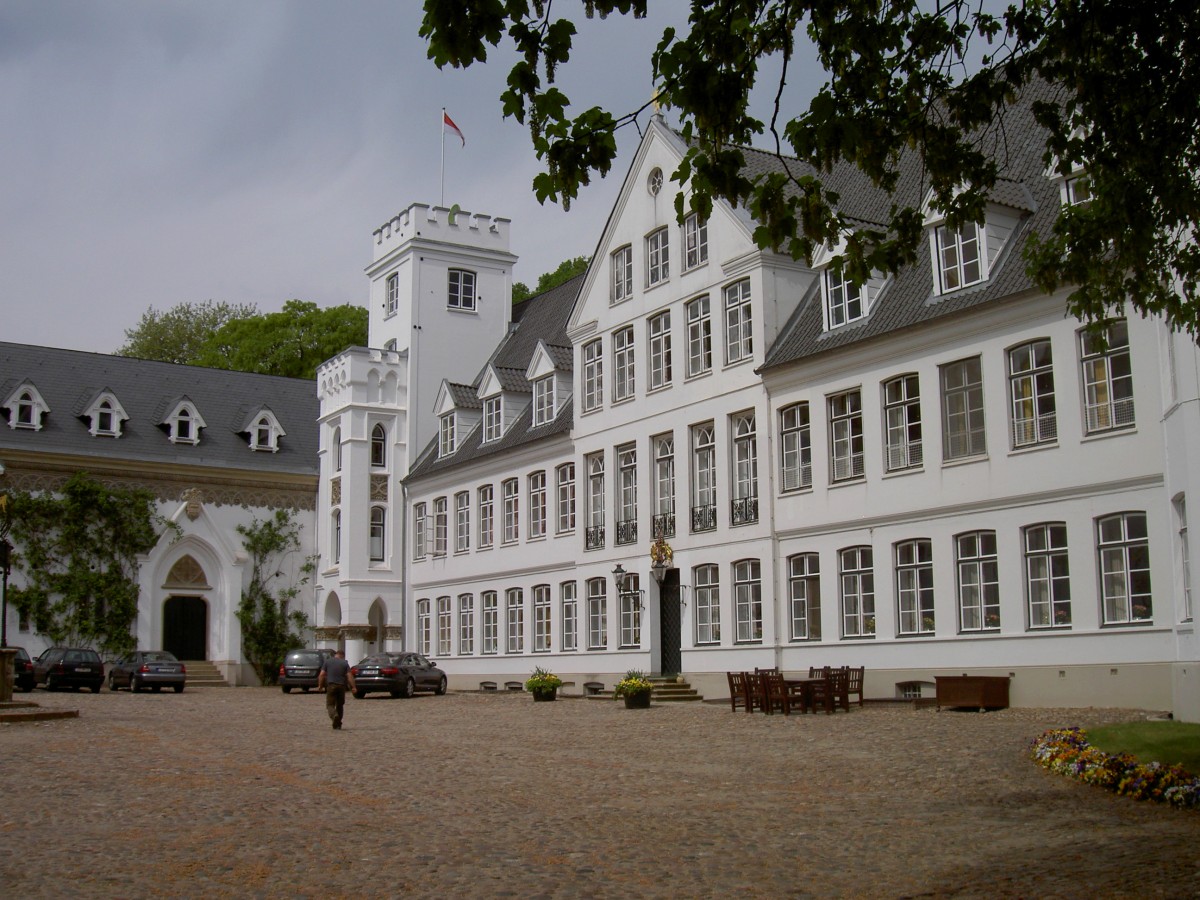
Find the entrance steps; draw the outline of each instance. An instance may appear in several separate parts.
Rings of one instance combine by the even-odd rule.
[[[188,689],[203,687],[226,687],[230,686],[217,666],[210,661],[198,660],[183,660],[186,670],[186,685]]]
[[[675,676],[650,675],[646,677],[652,684],[652,702],[665,703],[690,702],[698,702],[703,701],[703,697],[685,680],[681,681]],[[613,689],[606,689],[585,695],[590,699],[613,699]]]

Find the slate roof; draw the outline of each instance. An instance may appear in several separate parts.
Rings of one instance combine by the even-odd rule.
[[[0,403],[4,403],[22,382],[33,384],[50,409],[40,430],[10,428],[0,420],[0,460],[6,448],[89,457],[317,476],[318,472],[318,429],[319,403],[312,380],[227,371],[77,351],[0,342]],[[88,419],[79,417],[88,404],[80,398],[93,398],[103,389],[112,393],[128,415],[119,438],[90,435]],[[198,444],[173,444],[159,424],[183,398],[190,400],[206,424]],[[277,452],[252,451],[245,436],[239,432],[258,410],[269,409],[285,432]]]

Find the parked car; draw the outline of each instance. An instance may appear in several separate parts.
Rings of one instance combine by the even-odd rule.
[[[178,694],[184,690],[186,682],[186,666],[169,651],[159,650],[155,651],[137,651],[118,660],[110,669],[108,676],[108,687],[113,692],[124,686],[134,693],[148,687],[156,693],[164,687],[170,687]]]
[[[36,683],[43,685],[46,690],[53,690],[64,687],[86,687],[98,694],[104,682],[104,665],[98,653],[94,650],[83,648],[52,647],[42,653],[33,663],[35,679]]]
[[[447,679],[444,671],[437,667],[434,662],[419,654],[411,653],[384,653],[368,656],[351,669],[356,685],[354,696],[360,699],[370,692],[388,692],[393,697],[411,697],[419,690],[445,694],[447,689]]]
[[[324,660],[332,656],[335,651],[325,648],[320,649],[300,649],[289,651],[279,671],[279,682],[283,693],[290,693],[293,688],[300,688],[304,693],[317,687],[319,673]]]
[[[14,647],[16,654],[14,661],[14,684],[15,688],[24,692],[31,692],[35,685],[35,679],[32,660],[26,650],[22,647]]]

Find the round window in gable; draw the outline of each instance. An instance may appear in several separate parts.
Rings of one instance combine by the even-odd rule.
[[[663,183],[663,174],[661,169],[656,167],[651,172],[648,178],[647,185],[648,192],[653,196],[657,196],[661,190]]]

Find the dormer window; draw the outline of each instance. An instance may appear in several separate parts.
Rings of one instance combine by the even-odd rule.
[[[1088,203],[1091,199],[1092,195],[1089,175],[1082,173],[1064,180],[1064,205],[1080,205]]]
[[[483,416],[483,442],[497,441],[502,435],[502,399],[499,395],[484,399]]]
[[[444,457],[453,454],[456,448],[456,414],[452,412],[441,416],[439,422],[439,456]]]
[[[250,448],[255,451],[277,452],[279,448],[279,438],[286,434],[272,413],[268,410],[263,410],[255,415],[251,420],[249,425],[244,431],[249,437]]]
[[[450,269],[448,277],[448,308],[466,311],[474,311],[476,307],[476,273],[468,270]]]
[[[370,457],[371,467],[380,468],[386,467],[387,457],[387,435],[385,427],[381,424],[376,424],[372,429],[370,441]]]
[[[178,403],[160,425],[166,429],[169,440],[173,443],[197,444],[200,439],[200,432],[206,425],[192,404],[186,400]]]
[[[556,411],[554,375],[549,375],[536,379],[533,383],[533,422],[535,426],[548,424],[554,419]]]
[[[50,411],[37,389],[30,384],[26,383],[10,396],[4,407],[8,413],[8,421],[11,428],[16,429],[41,430],[43,417]]]
[[[386,309],[387,315],[391,315],[397,312],[399,303],[399,288],[398,273],[392,273],[386,280],[386,288],[387,294]]]
[[[122,423],[127,420],[128,416],[114,396],[110,393],[104,392],[98,397],[83,415],[90,421],[89,433],[95,436],[101,436],[120,437],[122,432]]]
[[[977,223],[967,223],[954,231],[942,224],[936,228],[937,260],[940,289],[943,294],[981,282],[986,278],[986,274],[983,232]]]
[[[824,273],[824,291],[826,311],[827,327],[832,329],[863,318],[866,313],[865,305],[863,301],[863,287],[847,279],[844,272],[835,268],[831,268]]]

